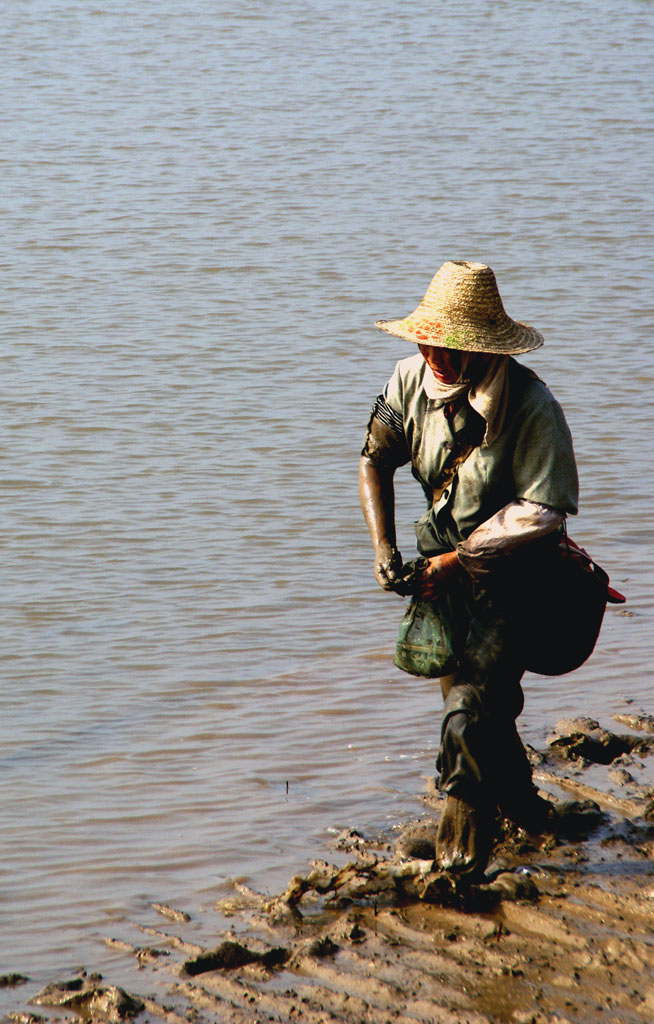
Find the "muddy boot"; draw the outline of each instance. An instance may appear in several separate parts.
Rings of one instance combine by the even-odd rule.
[[[580,837],[589,834],[601,823],[604,817],[598,805],[591,800],[553,802],[538,795],[535,789],[524,797],[520,803],[513,802],[512,806],[500,805],[500,812],[531,835],[554,834],[570,838]]]
[[[535,787],[528,787],[520,798],[513,795],[511,799],[501,801],[499,807],[501,815],[508,819],[531,835],[536,835],[552,831],[552,824],[555,814],[554,804],[540,796]]]
[[[583,800],[579,801],[572,800],[562,802],[552,806],[552,813],[550,819],[550,830],[568,839],[578,839],[589,835],[605,820],[605,816],[598,804],[591,800]]]
[[[435,842],[435,863],[443,870],[453,875],[471,880],[482,876],[487,865],[492,843],[493,818],[485,808],[476,807],[457,797],[448,794],[443,810]]]

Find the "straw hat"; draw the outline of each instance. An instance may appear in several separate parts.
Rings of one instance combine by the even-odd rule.
[[[521,354],[540,347],[543,343],[543,336],[533,328],[513,320],[505,312],[492,269],[480,263],[460,261],[448,261],[440,268],[433,278],[424,298],[415,311],[403,319],[377,321],[375,325],[383,331],[416,343],[445,348],[501,354]]]

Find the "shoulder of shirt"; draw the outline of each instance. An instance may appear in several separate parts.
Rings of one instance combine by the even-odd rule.
[[[404,410],[415,401],[425,401],[423,382],[426,364],[420,352],[416,354],[399,360],[396,365],[393,373],[384,390],[384,396],[398,411]]]
[[[396,371],[404,378],[409,378],[415,376],[422,376],[426,364],[424,359],[419,351],[415,354],[404,358],[398,361],[396,365]]]
[[[559,404],[546,383],[529,367],[510,357],[509,362],[509,402],[513,404],[515,409],[522,409],[525,413],[529,409],[535,410],[537,408],[560,408]]]
[[[550,400],[553,396],[548,386],[537,374],[534,370],[527,366],[518,362],[513,357],[509,357],[509,384],[511,389],[518,390],[522,393],[530,393],[535,396],[540,394],[544,400],[547,396]]]
[[[399,390],[405,399],[422,391],[422,385],[426,364],[420,352],[402,359],[397,362],[388,386],[393,390]]]

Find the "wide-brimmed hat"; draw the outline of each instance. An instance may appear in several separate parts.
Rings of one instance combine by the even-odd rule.
[[[500,354],[516,354],[525,353],[541,346],[544,340],[540,332],[529,326],[511,319],[505,311],[492,269],[484,264],[462,261],[450,261],[443,264],[433,278],[425,296],[413,313],[402,319],[377,321],[376,326],[385,332],[419,344],[453,349]]]

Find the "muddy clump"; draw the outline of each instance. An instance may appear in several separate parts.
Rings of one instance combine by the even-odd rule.
[[[654,747],[654,737],[646,739],[636,736],[616,734],[600,726],[599,722],[589,718],[563,719],[555,725],[553,733],[548,739],[549,752],[567,760],[581,760],[603,765],[611,764],[623,755],[637,752],[644,755],[649,754]]]
[[[142,1012],[145,1007],[143,1002],[117,986],[112,985],[106,986],[102,984],[102,976],[98,974],[83,974],[71,979],[46,985],[31,1001],[35,1005],[70,1009],[89,1020],[108,1022],[112,1024],[132,1019]]]

